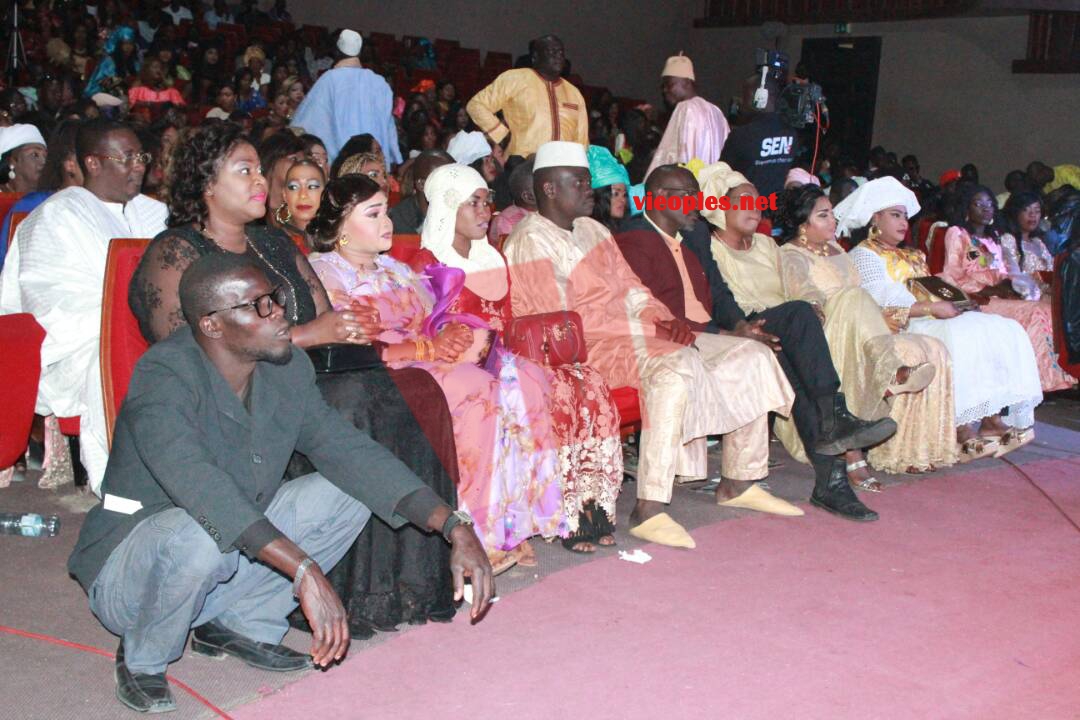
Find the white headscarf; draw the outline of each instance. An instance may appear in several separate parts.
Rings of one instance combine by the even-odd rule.
[[[460,131],[452,137],[447,147],[447,151],[456,162],[465,165],[470,165],[477,160],[492,154],[492,149],[482,132],[477,131],[471,132]]]
[[[463,257],[453,246],[458,210],[478,189],[487,189],[487,184],[479,173],[470,167],[459,164],[449,164],[435,169],[425,181],[424,190],[429,206],[421,232],[421,246],[434,254],[437,259],[445,265],[462,269],[467,273],[466,287],[481,297],[493,301],[501,300],[509,290],[506,274],[506,264],[501,254],[489,243],[485,233],[472,241],[468,257]]]
[[[748,179],[725,162],[718,162],[703,167],[698,171],[697,176],[701,190],[705,196],[712,196],[719,197],[727,195],[731,188],[750,183]],[[725,211],[718,209],[712,210],[702,210],[701,215],[717,228],[726,229],[726,222]]]
[[[0,128],[0,155],[27,144],[38,144],[45,146],[46,142],[36,126],[29,124],[15,124],[5,128]]]
[[[886,176],[865,183],[857,189],[834,208],[834,214],[837,220],[838,234],[849,237],[853,231],[868,225],[875,212],[895,206],[904,206],[909,217],[919,212],[920,206],[914,193],[893,177]]]

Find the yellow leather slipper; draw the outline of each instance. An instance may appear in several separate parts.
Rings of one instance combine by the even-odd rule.
[[[661,545],[672,547],[678,547],[692,549],[696,547],[696,543],[683,527],[676,522],[666,513],[660,513],[638,525],[630,528],[629,533],[634,537]]]
[[[754,484],[740,495],[727,501],[717,502],[719,506],[753,510],[761,512],[786,516],[801,516],[805,514],[803,510],[780,498],[773,496],[758,485]]]

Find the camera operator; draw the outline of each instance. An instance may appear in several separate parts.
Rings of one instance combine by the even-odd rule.
[[[805,124],[793,124],[792,118],[798,108],[805,106],[805,100],[800,103],[800,98],[810,86],[793,84],[785,89],[787,57],[781,53],[758,50],[758,63],[759,73],[744,82],[740,119],[725,143],[720,159],[748,178],[762,195],[782,192],[787,173],[795,163],[799,152],[799,137]],[[755,103],[755,94],[762,102]],[[762,70],[768,68],[763,79]]]

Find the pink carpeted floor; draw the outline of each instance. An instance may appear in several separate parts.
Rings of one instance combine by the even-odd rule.
[[[754,516],[694,530],[698,548],[691,552],[648,546],[653,562],[637,566],[612,556],[556,574],[497,603],[482,624],[455,623],[418,628],[230,714],[237,718],[508,718],[514,720],[680,718],[995,719],[1080,717],[1080,530],[1012,468],[927,479],[891,489],[872,500],[883,520],[862,526],[810,509],[802,519]],[[1064,511],[1080,522],[1080,460],[1047,460],[1023,467]]]

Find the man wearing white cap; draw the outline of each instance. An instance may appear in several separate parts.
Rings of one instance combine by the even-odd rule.
[[[0,314],[30,312],[47,332],[41,351],[41,372],[36,411],[41,414],[80,418],[80,450],[92,490],[98,492],[108,456],[99,356],[102,293],[108,244],[112,238],[151,238],[164,230],[168,211],[164,204],[140,194],[143,176],[151,160],[133,131],[125,125],[101,120],[84,123],[76,133],[75,155],[84,176],[84,186],[72,186],[55,193],[34,210],[15,230],[0,279]]]
[[[336,62],[333,68],[322,75],[298,107],[291,121],[291,126],[300,128],[322,139],[331,162],[335,159],[344,144],[353,136],[369,132],[383,149],[387,163],[394,164],[402,162],[393,115],[393,92],[383,77],[363,67],[358,57],[362,46],[362,37],[355,30],[345,29],[339,34],[334,54]]]
[[[630,518],[631,535],[668,546],[694,548],[690,534],[663,510],[670,501],[676,475],[700,480],[706,477],[705,436],[715,434],[724,435],[723,481],[717,492],[717,503],[788,515],[803,515],[801,510],[771,495],[754,483],[768,475],[768,412],[789,415],[795,395],[772,351],[762,342],[725,335],[696,334],[648,291],[623,258],[609,230],[590,218],[593,202],[588,161],[584,148],[576,143],[551,142],[541,146],[535,158],[534,187],[539,212],[522,219],[506,241],[505,250],[512,276],[512,304],[520,316],[563,310],[577,311],[582,317],[590,364],[598,369],[612,388],[630,386],[639,389],[643,420],[638,480],[638,502]],[[733,380],[739,381],[742,391],[730,392]]]
[[[544,142],[555,140],[576,141],[584,147],[588,145],[589,120],[585,100],[577,88],[560,76],[566,63],[564,45],[558,37],[549,35],[530,41],[531,67],[514,69],[503,72],[488,86],[480,91],[468,102],[466,109],[475,124],[495,143],[503,143],[509,135],[508,155],[525,157],[536,152]],[[495,114],[501,111],[505,120],[505,125]]]
[[[492,147],[483,133],[476,131],[470,132],[460,131],[448,142],[447,151],[457,163],[470,166],[482,175],[489,186],[497,179],[502,170],[503,150],[498,146]]]
[[[646,176],[661,165],[685,163],[696,157],[707,165],[716,162],[719,158],[730,129],[723,112],[715,105],[698,96],[692,60],[681,53],[668,58],[662,72],[662,91],[665,101],[674,108],[661,141],[649,166]]]

